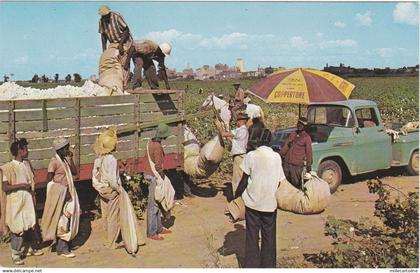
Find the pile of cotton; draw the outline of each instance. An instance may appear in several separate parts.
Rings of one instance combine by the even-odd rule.
[[[54,88],[44,89],[38,89],[30,87],[23,87],[13,82],[6,82],[0,85],[0,100],[17,100],[40,99],[60,98],[73,97],[82,97],[101,96],[105,96],[109,95],[109,91],[105,88],[88,80],[84,84],[83,86],[79,87],[68,85],[62,86],[58,86]]]

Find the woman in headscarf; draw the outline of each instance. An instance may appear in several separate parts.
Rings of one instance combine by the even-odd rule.
[[[58,255],[68,258],[73,258],[76,256],[71,250],[70,243],[76,236],[79,230],[80,210],[79,200],[76,189],[74,185],[73,176],[78,174],[72,158],[73,155],[69,148],[70,146],[68,138],[60,137],[53,140],[53,147],[56,153],[49,163],[47,181],[48,181],[47,190],[47,196],[41,223],[42,236],[44,241],[57,240],[56,251]]]
[[[116,150],[117,140],[117,133],[115,128],[111,128],[99,135],[94,145],[94,149],[97,156],[94,163],[92,178],[93,187],[98,191],[100,198],[102,215],[104,219],[105,226],[108,241],[113,248],[124,246],[128,253],[134,255],[138,250],[138,246],[144,244],[142,237],[138,233],[136,216],[130,200],[127,193],[122,186],[117,160],[112,153]]]

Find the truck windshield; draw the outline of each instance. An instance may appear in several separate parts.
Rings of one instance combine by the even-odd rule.
[[[346,127],[350,128],[354,126],[354,119],[350,110],[344,106],[328,105],[314,105],[308,107],[307,114],[307,119],[310,124],[318,124],[327,125],[335,127]]]

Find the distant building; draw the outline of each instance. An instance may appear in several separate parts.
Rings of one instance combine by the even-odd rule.
[[[166,69],[166,71],[168,79],[175,79],[177,78],[177,74],[176,69]]]
[[[242,73],[243,72],[247,72],[245,68],[245,65],[243,59],[239,58],[238,58],[235,63],[235,67]]]
[[[204,65],[200,68],[196,69],[195,78],[200,80],[204,80],[215,79],[216,74],[216,70],[208,65]]]
[[[337,75],[356,76],[370,77],[371,76],[399,76],[403,75],[412,76],[418,75],[419,71],[419,65],[412,67],[408,67],[396,68],[398,69],[388,67],[382,68],[375,68],[371,69],[365,68],[357,68],[346,66],[342,63],[338,66],[329,66],[327,63],[323,70]]]

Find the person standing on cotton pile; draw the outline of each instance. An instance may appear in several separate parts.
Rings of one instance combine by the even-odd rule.
[[[120,57],[119,60],[121,65],[123,69],[123,85],[125,90],[128,84],[129,74],[130,70],[128,61],[128,68],[127,66],[128,50],[131,48],[133,41],[129,28],[122,15],[118,13],[113,11],[107,6],[101,6],[98,10],[98,12],[101,17],[99,24],[99,32],[101,35],[102,49],[104,52],[107,48],[107,42],[109,41],[111,47],[115,47],[118,49]]]

